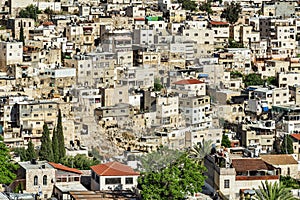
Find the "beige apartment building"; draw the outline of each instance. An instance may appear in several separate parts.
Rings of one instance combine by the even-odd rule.
[[[77,69],[76,70],[77,82],[78,85],[85,86],[107,87],[112,86],[115,84],[114,73],[114,64],[113,55],[109,54],[87,54],[89,55],[85,55],[75,56],[75,59],[69,59],[65,60],[65,63],[66,67],[73,68]]]
[[[201,130],[206,129],[212,126],[212,111],[210,107],[210,97],[208,96],[196,96],[192,97],[183,97],[179,98],[179,109],[180,109],[184,119],[187,127],[191,127],[192,130]]]
[[[178,96],[166,95],[164,96],[158,96],[156,99],[156,114],[157,124],[168,127],[175,127],[180,126],[181,116],[180,118],[179,109],[179,100]]]
[[[209,156],[205,158],[204,164],[208,170],[206,173],[207,177],[206,181],[211,192],[216,192],[223,198],[229,199],[236,200],[244,199],[248,192],[251,190],[252,193],[255,193],[254,189],[258,189],[262,182],[266,180],[271,183],[279,182],[279,174],[278,170],[274,167],[270,166],[264,161],[260,158],[252,158],[230,157],[229,152],[225,152],[223,151],[221,155]]]
[[[104,106],[113,106],[120,103],[129,103],[129,101],[128,86],[118,86],[114,88],[100,88],[99,95],[101,95],[101,105]]]
[[[290,72],[283,73],[283,72],[278,74],[278,83],[279,87],[284,87],[295,86],[295,84],[299,83],[300,77],[300,73]]]
[[[17,102],[18,108],[18,118],[17,123],[20,128],[21,126],[21,132],[24,138],[26,145],[30,138],[35,145],[40,145],[40,140],[42,136],[44,123],[46,123],[51,133],[56,125],[57,121],[57,116],[59,107],[57,103],[52,101],[45,101],[39,100],[41,101],[29,101]]]
[[[210,21],[209,28],[214,31],[214,43],[216,47],[224,47],[222,46],[228,42],[228,40],[230,32],[229,27],[229,23],[225,22],[217,21]]]
[[[266,77],[277,76],[278,73],[287,72],[289,71],[290,63],[289,61],[281,60],[266,60],[263,65],[260,72],[262,75],[262,77]]]
[[[12,34],[14,34],[14,39],[20,40],[20,34],[21,24],[23,27],[23,32],[25,40],[27,39],[28,41],[29,37],[29,31],[34,29],[35,28],[35,24],[34,19],[28,18],[12,18],[8,20],[8,23],[7,28],[12,30]]]
[[[218,118],[219,119],[223,119],[231,123],[241,122],[245,120],[246,116],[244,110],[244,104],[227,104],[225,105],[218,105],[216,110],[216,114]]]
[[[23,62],[23,46],[22,42],[7,42],[1,41],[0,44],[0,54],[3,56],[0,56],[0,69],[1,71],[5,70],[6,66],[9,65],[19,64]]]
[[[255,124],[247,125],[243,125],[241,132],[241,137],[242,145],[246,147],[252,147],[256,149],[259,153],[268,153],[272,151],[275,138],[275,121],[267,120],[269,121],[259,121]]]

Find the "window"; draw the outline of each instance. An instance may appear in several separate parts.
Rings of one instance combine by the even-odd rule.
[[[105,182],[106,185],[111,184],[121,184],[121,178],[107,178],[106,177]]]
[[[224,188],[229,188],[230,186],[230,180],[226,179],[225,181],[224,179]]]
[[[34,186],[38,185],[38,176],[34,176]]]
[[[126,178],[125,179],[125,184],[133,184],[133,178],[128,178],[130,177]]]
[[[43,177],[43,185],[47,185],[47,176],[45,174]]]

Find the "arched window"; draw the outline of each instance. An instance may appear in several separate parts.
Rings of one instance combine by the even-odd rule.
[[[290,176],[290,168],[288,166],[287,171],[287,175]]]
[[[38,176],[34,176],[34,184],[35,186],[38,185]]]
[[[241,107],[239,107],[238,112],[243,112],[243,108]]]
[[[47,176],[45,174],[43,177],[43,185],[47,185]]]
[[[236,112],[237,110],[237,108],[235,106],[232,111],[232,112]]]

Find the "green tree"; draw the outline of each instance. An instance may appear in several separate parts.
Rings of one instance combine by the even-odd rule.
[[[79,154],[74,157],[72,156],[67,156],[62,159],[61,160],[60,162],[64,165],[72,168],[76,168],[82,170],[89,170],[91,165],[92,166],[95,165],[100,164],[100,161],[94,158],[90,158],[85,155],[81,154]]]
[[[18,166],[19,165],[17,165],[11,161],[10,151],[3,141],[3,138],[0,136],[0,175],[0,183],[8,185],[13,182],[13,181],[16,177],[15,173],[13,173],[17,170]]]
[[[59,160],[65,157],[66,153],[64,141],[64,136],[63,132],[62,119],[61,111],[60,108],[58,114],[57,129],[56,127],[57,133],[58,143],[59,151],[58,149],[59,155]]]
[[[37,18],[37,15],[40,14],[41,14],[41,12],[38,8],[38,7],[34,5],[30,5],[28,6],[24,9],[22,9],[19,13],[19,17],[22,18],[30,18],[35,20],[36,22]]]
[[[209,1],[207,2],[203,2],[199,7],[200,10],[206,12],[208,16],[209,17],[212,13],[213,15],[213,12],[211,6],[211,2]]]
[[[241,72],[237,71],[231,71],[230,73],[230,77],[233,78],[242,78],[243,76],[243,74]]]
[[[199,164],[203,164],[204,158],[211,153],[213,141],[211,140],[206,141],[206,140],[203,139],[203,142],[198,144],[196,144],[190,149],[189,153],[189,157],[197,163]]]
[[[227,148],[230,148],[231,147],[231,143],[228,136],[224,133],[223,133],[221,142],[221,146],[223,146]]]
[[[285,186],[283,187],[295,189],[300,189],[300,185],[298,181],[289,176],[280,176],[280,182]]]
[[[285,133],[283,140],[281,142],[281,153],[284,154],[292,154],[294,153],[293,148],[293,141],[290,135],[286,134]]]
[[[54,12],[51,8],[47,7],[44,11],[45,14],[49,15],[53,15],[54,13]]]
[[[19,147],[21,148],[14,148],[13,150],[15,155],[19,156],[21,161],[28,161],[25,148],[23,147]]]
[[[25,44],[24,30],[23,26],[23,22],[21,19],[20,33],[20,37],[19,35],[20,39],[19,37],[20,42],[22,42],[24,46]]]
[[[40,160],[45,160],[53,162],[53,157],[52,144],[50,138],[50,132],[46,123],[44,123],[43,128],[43,132],[41,140],[41,147],[39,152],[39,156]]]
[[[147,172],[155,172],[159,171],[163,168],[167,166],[171,163],[177,160],[183,153],[182,151],[176,150],[169,149],[169,148],[165,146],[166,147],[162,147],[156,151],[154,151],[145,155],[136,158],[139,160],[141,164],[141,168],[140,171]]]
[[[163,86],[160,81],[159,78],[155,78],[154,83],[154,91],[162,91],[160,90],[164,87]]]
[[[54,127],[52,138],[52,143],[53,157],[53,161],[57,163],[59,162],[59,150],[58,141],[57,132]]]
[[[48,21],[50,18],[54,13],[54,12],[51,8],[47,7],[44,11],[45,14],[47,14]]]
[[[266,81],[268,85],[276,85],[274,86],[278,85],[278,82],[276,77],[272,76],[273,77],[268,77]]]
[[[231,4],[228,5],[224,10],[221,15],[222,18],[226,18],[226,19],[230,24],[234,24],[238,21],[239,15],[240,15],[242,11],[242,7],[241,7],[240,3],[236,3],[232,1]]]
[[[156,172],[149,172],[143,173],[138,179],[139,187],[143,199],[159,199],[163,200],[174,199],[184,199],[188,195],[193,194],[197,192],[201,192],[206,177],[202,174],[206,171],[206,168],[194,162],[186,155],[182,155],[182,156],[172,163],[166,167]]]
[[[246,87],[248,86],[255,85],[263,85],[264,83],[264,79],[263,81],[260,74],[251,73],[253,74],[249,74],[244,76],[244,80],[243,80]]]
[[[30,139],[28,143],[28,148],[26,150],[26,160],[29,161],[37,157],[36,154],[34,147],[34,145]]]
[[[265,182],[262,182],[262,186],[259,186],[259,189],[255,190],[256,195],[255,193],[254,199],[259,200],[294,200],[297,198],[294,198],[292,194],[290,189],[283,186],[283,184],[275,182],[274,184],[270,183],[266,180]]]
[[[195,11],[197,9],[197,5],[194,1],[190,0],[178,0],[179,3],[182,3],[182,8],[186,10]]]

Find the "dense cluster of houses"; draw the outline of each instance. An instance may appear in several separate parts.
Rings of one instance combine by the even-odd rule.
[[[235,25],[220,16],[231,1],[227,0],[211,2],[212,15],[198,9],[192,13],[175,0],[45,0],[0,0],[0,132],[9,148],[26,147],[30,139],[38,150],[40,146],[44,123],[52,131],[57,123],[58,109],[62,111],[64,137],[68,155],[87,154],[92,147],[107,159],[125,152],[133,155],[155,151],[162,145],[174,149],[187,149],[206,140],[211,140],[218,152],[206,158],[204,163],[209,170],[206,186],[213,193],[217,192],[225,198],[237,199],[257,188],[262,180],[279,181],[279,175],[288,175],[299,180],[300,140],[300,53],[299,49],[300,23],[298,1],[260,0],[249,1],[239,0],[242,10]],[[30,193],[42,193],[42,198],[49,198],[53,195],[60,199],[83,199],[82,195],[101,197],[117,195],[101,192],[136,188],[138,173],[120,163],[108,163],[93,167],[86,173],[54,163],[40,161],[20,163],[19,181],[26,182],[24,190]],[[290,135],[293,141],[293,154],[279,155],[269,155],[276,151],[276,144],[286,135]],[[264,80],[275,79],[276,85],[266,81],[262,84],[247,85],[242,77],[233,75],[239,72],[245,76],[256,73]],[[35,18],[20,17],[20,11],[32,5],[38,8]],[[231,140],[231,148],[223,149],[221,142],[223,133]],[[134,198],[135,193],[123,193],[123,198]],[[207,1],[191,0],[200,5]]]

